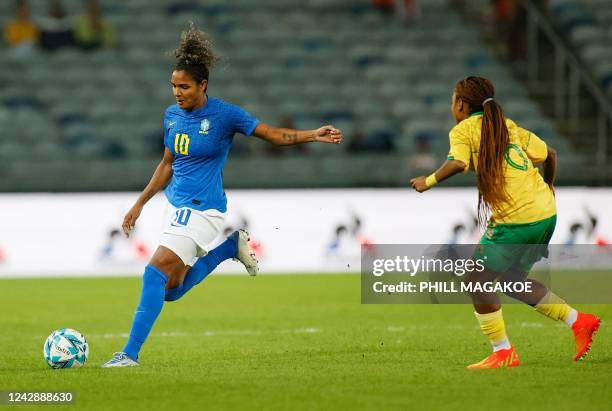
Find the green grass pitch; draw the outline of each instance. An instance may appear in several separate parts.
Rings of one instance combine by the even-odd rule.
[[[167,303],[141,355],[141,367],[126,369],[102,369],[98,366],[123,347],[140,291],[139,278],[0,280],[0,390],[74,390],[77,402],[65,409],[101,410],[222,409],[312,409],[521,410],[610,409],[612,393],[608,386],[612,368],[612,333],[607,325],[612,317],[612,305],[580,306],[601,316],[604,321],[588,358],[582,363],[572,363],[573,339],[567,327],[543,317],[525,305],[506,305],[504,311],[509,337],[518,350],[522,365],[514,369],[466,371],[465,366],[488,355],[490,346],[478,329],[470,306],[394,305],[361,305],[359,275],[262,275],[258,277],[213,275],[177,302]],[[63,327],[75,328],[87,336],[90,346],[90,357],[84,368],[71,370],[51,370],[41,356],[44,339],[52,330]]]

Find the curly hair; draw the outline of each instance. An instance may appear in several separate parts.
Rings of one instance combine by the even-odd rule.
[[[173,70],[178,70],[185,71],[190,74],[197,83],[209,79],[209,71],[215,66],[219,59],[213,52],[212,47],[212,43],[204,32],[198,30],[193,22],[190,22],[188,29],[181,34],[181,41],[178,47],[174,52],[174,55],[177,60]]]

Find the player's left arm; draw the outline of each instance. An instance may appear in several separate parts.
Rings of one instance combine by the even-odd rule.
[[[259,123],[253,132],[253,135],[266,141],[276,145],[292,145],[311,142],[318,142],[336,144],[341,144],[343,137],[342,131],[331,125],[326,125],[314,130],[298,130],[283,128],[276,128],[263,123]]]
[[[543,140],[529,130],[519,128],[522,146],[523,150],[534,165],[541,164],[543,174],[543,178],[545,182],[550,188],[554,194],[554,181],[556,177],[557,166],[558,164],[556,150],[547,145]]]
[[[547,147],[547,155],[546,159],[543,164],[543,178],[546,184],[548,184],[554,194],[554,182],[556,177],[557,163],[558,165],[557,159],[557,155],[556,150],[550,147]]]
[[[430,176],[435,176],[436,183],[443,181],[459,173],[463,172],[466,168],[466,164],[462,161],[452,159],[454,160],[447,160]],[[424,192],[434,186],[432,184],[428,184],[427,179],[432,177],[420,176],[409,180],[413,188],[420,193]]]
[[[541,139],[537,135],[530,131],[519,127],[519,134],[521,141],[521,147],[527,156],[532,162],[534,164],[539,164],[545,162],[550,152],[546,143]]]

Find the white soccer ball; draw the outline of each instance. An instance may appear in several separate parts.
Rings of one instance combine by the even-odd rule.
[[[86,361],[88,357],[89,351],[88,343],[82,334],[75,330],[67,328],[62,328],[51,333],[45,342],[43,350],[45,360],[50,367],[55,368],[74,368],[81,367]]]

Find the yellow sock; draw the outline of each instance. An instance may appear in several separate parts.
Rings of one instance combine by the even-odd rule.
[[[512,348],[507,337],[505,328],[505,324],[503,318],[502,311],[501,309],[495,312],[484,314],[475,313],[477,319],[480,325],[482,331],[491,343],[494,351]]]
[[[536,310],[546,316],[556,321],[560,320],[566,322],[574,310],[562,299],[555,294],[550,291],[549,290],[545,296],[542,299],[535,307]]]

